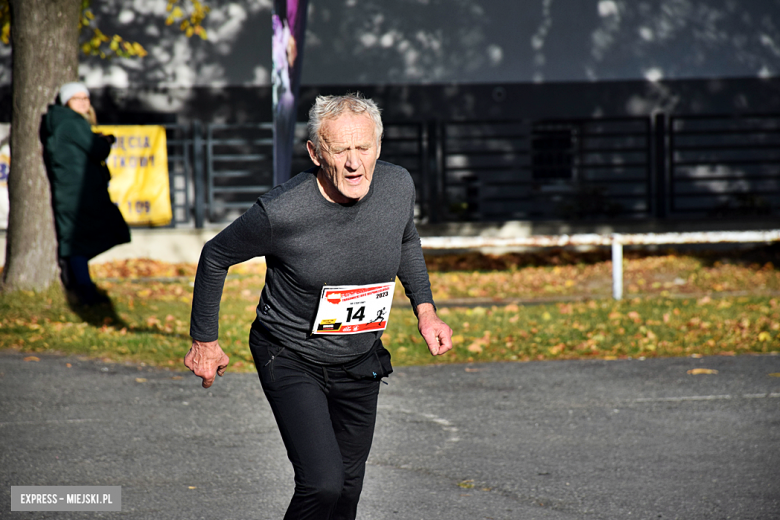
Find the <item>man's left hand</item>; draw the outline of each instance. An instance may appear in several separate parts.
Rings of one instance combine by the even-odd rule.
[[[421,334],[425,340],[432,355],[441,355],[452,349],[451,337],[453,332],[451,328],[437,316],[433,305],[429,304],[422,304],[417,307],[418,327]]]

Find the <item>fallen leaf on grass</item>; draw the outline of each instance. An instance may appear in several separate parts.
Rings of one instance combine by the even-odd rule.
[[[466,349],[470,352],[479,354],[483,351],[483,347],[487,346],[490,342],[491,332],[489,331],[485,331],[482,337],[474,340],[474,342],[469,345]]]
[[[483,348],[479,342],[475,342],[471,344],[467,347],[467,351],[474,353],[481,353],[483,350]]]
[[[714,369],[700,368],[695,368],[697,369],[692,369],[687,371],[687,374],[692,375],[703,375],[718,374],[718,371]]]
[[[162,325],[159,319],[155,316],[151,316],[146,319],[146,323],[148,327],[151,327],[158,326]]]
[[[90,265],[90,270],[94,277],[101,278],[129,278],[154,277],[194,276],[196,269],[196,264],[171,264],[160,261],[148,259],[131,259],[129,260],[117,260],[100,264]]]
[[[28,356],[24,358],[23,357],[23,361],[28,362],[37,362],[41,359],[35,356]]]
[[[557,355],[561,353],[565,348],[565,344],[564,343],[560,343],[560,344],[548,348],[548,351],[553,355]]]

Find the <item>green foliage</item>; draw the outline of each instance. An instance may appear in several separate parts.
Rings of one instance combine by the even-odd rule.
[[[86,55],[99,56],[104,59],[118,57],[126,58],[133,57],[142,57],[148,54],[146,51],[138,42],[125,41],[120,35],[107,36],[100,29],[94,25],[94,15],[91,9],[91,0],[82,0],[81,11],[79,21],[79,28],[82,42],[80,46],[82,52]]]
[[[80,39],[80,49],[86,55],[99,56],[104,59],[108,59],[116,57],[127,58],[135,57],[140,58],[148,54],[141,44],[137,42],[127,41],[117,34],[110,36],[103,33],[94,23],[95,16],[91,8],[92,0],[81,0],[81,12],[79,21]],[[208,6],[198,0],[187,0],[188,8],[181,7],[182,0],[168,0],[167,10],[169,14],[166,20],[166,25],[171,25],[178,21],[180,29],[188,38],[194,35],[199,35],[203,40],[207,39],[207,34],[202,24],[210,10]],[[7,45],[10,44],[11,21],[9,0],[0,0],[0,40]]]
[[[168,0],[167,9],[169,15],[166,20],[166,25],[171,25],[180,20],[180,29],[185,32],[186,36],[189,37],[196,34],[206,41],[207,37],[206,30],[202,27],[202,23],[210,10],[210,8],[198,0],[190,0],[191,4],[191,11],[187,17],[182,8],[178,5],[181,0]]]
[[[6,45],[10,44],[10,28],[11,24],[10,15],[10,5],[9,0],[0,0],[0,39]]]

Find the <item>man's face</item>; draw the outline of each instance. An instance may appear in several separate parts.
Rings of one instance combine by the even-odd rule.
[[[313,143],[309,140],[307,147],[312,161],[319,167],[318,180],[321,191],[326,198],[332,202],[343,203],[355,202],[363,198],[368,192],[377,160],[382,146],[378,143],[373,121],[368,115],[345,113],[335,119],[325,120],[321,126],[320,135],[321,154],[317,156]]]

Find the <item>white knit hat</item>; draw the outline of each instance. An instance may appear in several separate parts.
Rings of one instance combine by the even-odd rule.
[[[60,101],[62,105],[66,105],[70,98],[79,93],[83,93],[89,96],[89,92],[87,88],[83,83],[77,82],[71,82],[61,85],[59,93]]]

